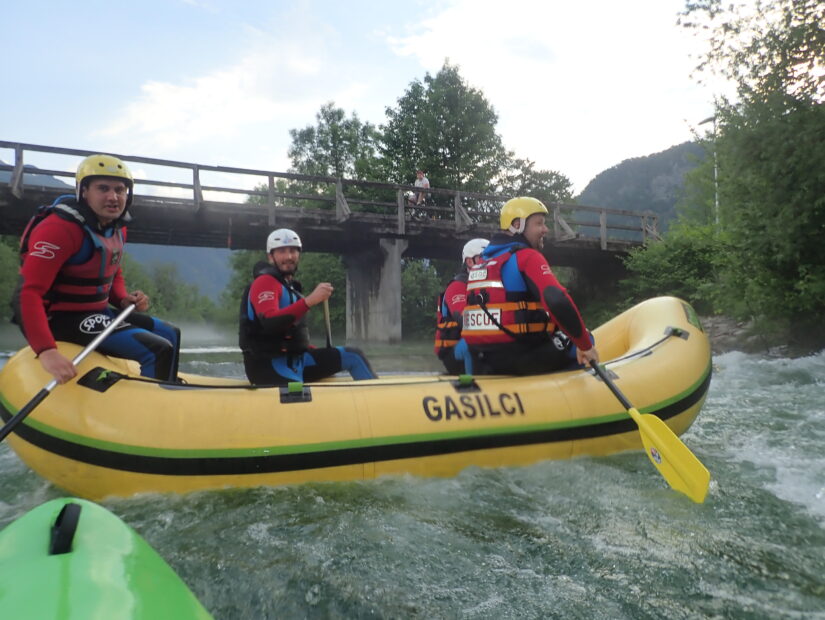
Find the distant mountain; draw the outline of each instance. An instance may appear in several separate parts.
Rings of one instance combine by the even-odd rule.
[[[651,210],[659,216],[658,229],[664,232],[676,215],[675,206],[683,194],[685,173],[696,167],[706,155],[704,148],[695,142],[686,142],[658,153],[642,157],[628,159],[600,173],[592,179],[577,198],[579,204],[637,211]]]
[[[24,181],[26,184],[57,188],[66,188],[73,193],[74,186],[52,176],[40,174],[32,174],[31,171],[35,171],[39,169],[33,165],[24,165],[24,172],[25,170]],[[9,184],[11,180],[12,172],[10,171],[0,170],[0,182]],[[0,164],[5,165],[11,165],[1,160]]]
[[[210,248],[175,246],[165,246],[145,244],[127,243],[126,254],[144,267],[154,264],[173,264],[184,281],[197,286],[202,294],[216,301],[229,282],[231,276],[230,259],[231,250],[223,248]]]

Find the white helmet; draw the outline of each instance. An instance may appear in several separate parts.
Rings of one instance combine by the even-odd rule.
[[[464,246],[462,252],[462,260],[467,260],[465,259],[481,255],[484,249],[489,245],[489,241],[486,239],[480,238],[476,238],[467,242]]]
[[[268,255],[274,249],[282,247],[297,247],[298,249],[302,249],[302,245],[300,237],[293,230],[282,228],[284,229],[278,229],[269,234],[266,245],[266,250]]]

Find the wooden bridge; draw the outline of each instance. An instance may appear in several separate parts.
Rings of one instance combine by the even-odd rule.
[[[294,228],[303,238],[306,250],[342,255],[347,271],[347,337],[357,340],[400,340],[400,278],[402,257],[454,260],[458,266],[462,244],[474,237],[488,237],[497,230],[500,206],[512,196],[467,192],[452,189],[430,188],[425,206],[409,207],[403,193],[418,189],[413,186],[192,163],[116,154],[128,164],[135,177],[134,220],[129,226],[129,242],[156,244],[263,250],[268,233],[275,228]],[[630,249],[658,236],[656,214],[570,204],[546,204],[552,215],[552,230],[545,242],[545,253],[552,265],[575,267],[591,284],[616,279],[623,271],[621,259]],[[0,160],[12,162],[0,164],[0,234],[18,235],[38,205],[50,204],[59,195],[74,192],[74,171],[80,159],[94,152],[0,141]],[[37,160],[37,167],[26,164]]]

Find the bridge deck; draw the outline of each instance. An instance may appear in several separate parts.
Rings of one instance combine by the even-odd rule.
[[[291,227],[305,236],[312,250],[345,255],[378,245],[378,239],[405,239],[408,243],[404,256],[451,260],[457,257],[464,242],[471,237],[489,237],[496,229],[498,208],[510,197],[435,188],[429,190],[432,203],[424,209],[412,209],[404,203],[403,192],[416,188],[410,186],[216,166],[117,155],[127,162],[152,165],[153,178],[136,179],[136,194],[132,212],[135,220],[129,225],[129,240],[137,243],[251,249],[262,249],[267,234],[275,227]],[[553,228],[544,245],[552,264],[588,268],[610,263],[657,234],[655,214],[567,204],[552,204]],[[42,156],[68,158],[72,164],[90,152],[0,141],[0,147],[14,152],[14,165],[0,164],[0,234],[19,235],[37,206],[51,203],[60,194],[73,191],[73,172],[24,166],[24,159]],[[232,180],[221,185],[204,185],[203,180],[209,174]],[[180,180],[180,174],[191,175],[192,182]]]

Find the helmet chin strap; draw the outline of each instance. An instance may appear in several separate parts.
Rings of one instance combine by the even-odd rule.
[[[519,234],[524,232],[526,222],[526,218],[518,218],[513,222],[518,221],[518,226],[511,224],[508,231],[514,234]]]

